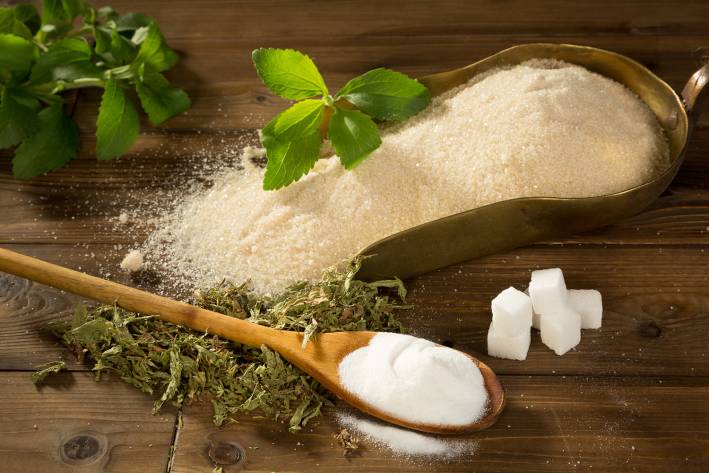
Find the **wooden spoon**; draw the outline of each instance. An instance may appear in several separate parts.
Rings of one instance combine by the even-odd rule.
[[[155,315],[162,320],[212,334],[240,343],[253,346],[265,345],[314,378],[344,401],[366,413],[391,423],[412,429],[433,433],[455,434],[480,430],[488,427],[496,421],[504,406],[504,391],[494,372],[487,365],[468,355],[481,371],[489,397],[486,414],[479,421],[463,426],[419,424],[391,416],[345,390],[339,380],[338,367],[342,359],[350,353],[367,345],[376,332],[363,331],[355,332],[335,332],[319,334],[302,349],[302,333],[278,330],[255,324],[82,273],[0,248],[0,270],[34,281],[108,304],[115,304],[129,311]]]

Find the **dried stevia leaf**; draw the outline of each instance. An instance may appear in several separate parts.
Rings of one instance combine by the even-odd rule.
[[[32,373],[31,379],[34,384],[39,384],[43,382],[50,374],[58,373],[66,368],[66,363],[63,361],[53,361],[41,365],[37,367],[35,372]]]
[[[221,426],[240,412],[257,412],[266,417],[287,421],[290,431],[297,431],[319,415],[322,407],[332,405],[328,392],[316,381],[266,347],[250,347],[164,322],[154,317],[129,312],[113,306],[101,306],[90,310],[78,305],[70,323],[56,325],[51,328],[80,359],[86,354],[93,362],[97,376],[108,371],[141,391],[156,395],[155,410],[168,402],[180,406],[206,395],[210,398],[213,410],[213,422]],[[246,286],[223,285],[196,293],[194,304],[254,323],[286,330],[304,332],[305,341],[323,332],[362,330],[401,332],[403,327],[396,317],[396,311],[407,308],[400,298],[387,295],[394,288],[400,297],[406,293],[400,280],[367,283],[353,279],[361,263],[357,261],[326,271],[320,282],[295,284],[275,297],[259,297]]]

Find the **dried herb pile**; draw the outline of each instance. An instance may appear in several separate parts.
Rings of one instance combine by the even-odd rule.
[[[179,406],[207,394],[212,402],[215,424],[220,425],[239,412],[253,412],[288,423],[291,431],[297,431],[320,414],[321,406],[331,404],[329,395],[317,382],[266,347],[254,348],[231,342],[112,306],[102,306],[95,309],[77,308],[70,324],[53,326],[53,330],[80,359],[87,357],[94,362],[97,379],[105,371],[113,372],[126,382],[149,394],[156,396],[155,412],[167,401]],[[366,330],[400,332],[404,329],[394,313],[404,308],[405,288],[399,279],[365,283],[354,279],[360,261],[354,261],[341,268],[329,268],[318,283],[300,283],[292,286],[276,297],[260,297],[250,291],[247,285],[225,285],[196,293],[194,303],[202,307],[255,323],[280,329],[305,332],[310,339],[320,332]]]

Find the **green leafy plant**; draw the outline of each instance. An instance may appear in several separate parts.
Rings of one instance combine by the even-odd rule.
[[[134,89],[140,103],[152,123],[156,125],[190,108],[190,100],[185,92],[171,85],[162,73],[176,64],[177,56],[167,45],[156,22],[148,16],[138,13],[119,14],[109,7],[96,10],[81,0],[44,0],[41,16],[32,4],[0,7],[0,149],[17,147],[12,161],[14,177],[26,179],[60,168],[76,156],[79,146],[79,131],[74,121],[65,113],[63,92],[86,87],[99,87],[104,89],[98,116],[96,153],[99,160],[112,159],[128,151],[138,134],[140,126],[139,116],[129,90]]]
[[[253,51],[253,61],[259,77],[270,90],[282,98],[299,101],[272,120],[262,129],[261,140],[267,152],[268,161],[263,183],[266,190],[278,189],[296,181],[311,170],[320,156],[320,151],[325,137],[329,139],[343,166],[351,170],[382,144],[376,121],[399,121],[409,118],[425,108],[430,102],[430,94],[425,86],[403,74],[384,68],[375,69],[351,80],[333,96],[329,91],[320,73],[310,57],[298,51],[262,48]]]

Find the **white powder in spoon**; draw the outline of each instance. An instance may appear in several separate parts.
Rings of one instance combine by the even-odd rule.
[[[354,395],[391,416],[410,422],[430,425],[467,426],[485,415],[488,395],[481,372],[471,359],[459,351],[408,335],[389,333],[378,333],[370,340],[369,344],[350,353],[339,363],[338,372],[342,386]]]

